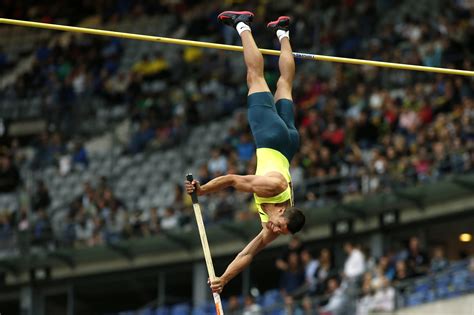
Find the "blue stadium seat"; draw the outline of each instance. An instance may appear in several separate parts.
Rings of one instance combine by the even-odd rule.
[[[169,309],[165,306],[162,306],[158,307],[155,311],[155,315],[170,315],[170,313]]]
[[[207,305],[203,305],[195,307],[192,310],[192,315],[204,315],[213,314],[209,312],[209,309]]]
[[[468,290],[468,283],[470,275],[470,271],[466,269],[462,270],[461,270],[453,272],[452,277],[452,282],[453,288],[455,292],[462,292]]]
[[[432,286],[430,279],[423,279],[416,282],[415,283],[414,291],[417,292],[419,292],[425,294]]]
[[[438,298],[443,298],[448,297],[451,291],[450,288],[451,278],[449,274],[442,274],[435,277],[435,285],[436,293]]]
[[[136,314],[140,315],[155,315],[154,309],[150,307],[148,308],[142,309],[141,311]]]
[[[170,315],[190,315],[191,313],[191,307],[187,304],[183,303],[181,304],[177,304],[172,306],[170,310]]]
[[[425,295],[425,301],[426,303],[435,301],[436,299],[436,295],[435,290],[431,289],[427,291]]]
[[[277,307],[268,312],[265,313],[268,315],[286,315],[287,313],[284,308],[281,307]]]
[[[262,306],[265,308],[272,306],[275,304],[283,302],[279,291],[277,290],[270,290],[266,292],[265,293],[263,299]]]
[[[421,304],[425,301],[425,296],[424,298],[425,293],[423,292],[414,292],[412,293],[407,295],[406,300],[406,306],[415,306]]]
[[[464,270],[468,269],[468,262],[464,260],[462,261],[461,261],[450,263],[449,269],[454,272],[457,271]]]

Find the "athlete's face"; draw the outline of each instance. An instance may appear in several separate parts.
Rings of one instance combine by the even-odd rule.
[[[283,215],[280,215],[268,221],[266,227],[270,230],[277,234],[285,234],[283,235],[289,234],[289,232],[287,226],[288,221],[287,220]]]

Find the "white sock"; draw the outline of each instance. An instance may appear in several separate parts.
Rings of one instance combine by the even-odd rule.
[[[236,25],[236,29],[241,36],[242,32],[247,31],[251,31],[251,30],[250,26],[242,22],[240,22]]]
[[[285,37],[287,37],[289,40],[289,31],[279,30],[277,30],[276,34],[280,42],[281,42],[281,40]]]

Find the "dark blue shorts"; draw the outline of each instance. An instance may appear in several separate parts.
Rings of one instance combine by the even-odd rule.
[[[274,103],[273,95],[269,92],[256,92],[248,96],[248,119],[257,148],[269,148],[277,150],[285,156],[290,162],[299,147],[299,135],[294,122],[294,115],[293,102],[288,99],[281,99]]]

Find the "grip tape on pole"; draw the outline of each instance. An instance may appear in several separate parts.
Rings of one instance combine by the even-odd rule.
[[[198,198],[196,190],[195,190],[190,194],[191,196],[192,202],[193,204],[197,204],[198,202]],[[193,180],[193,175],[190,173],[189,172],[186,176],[186,180],[191,183],[194,179]]]

